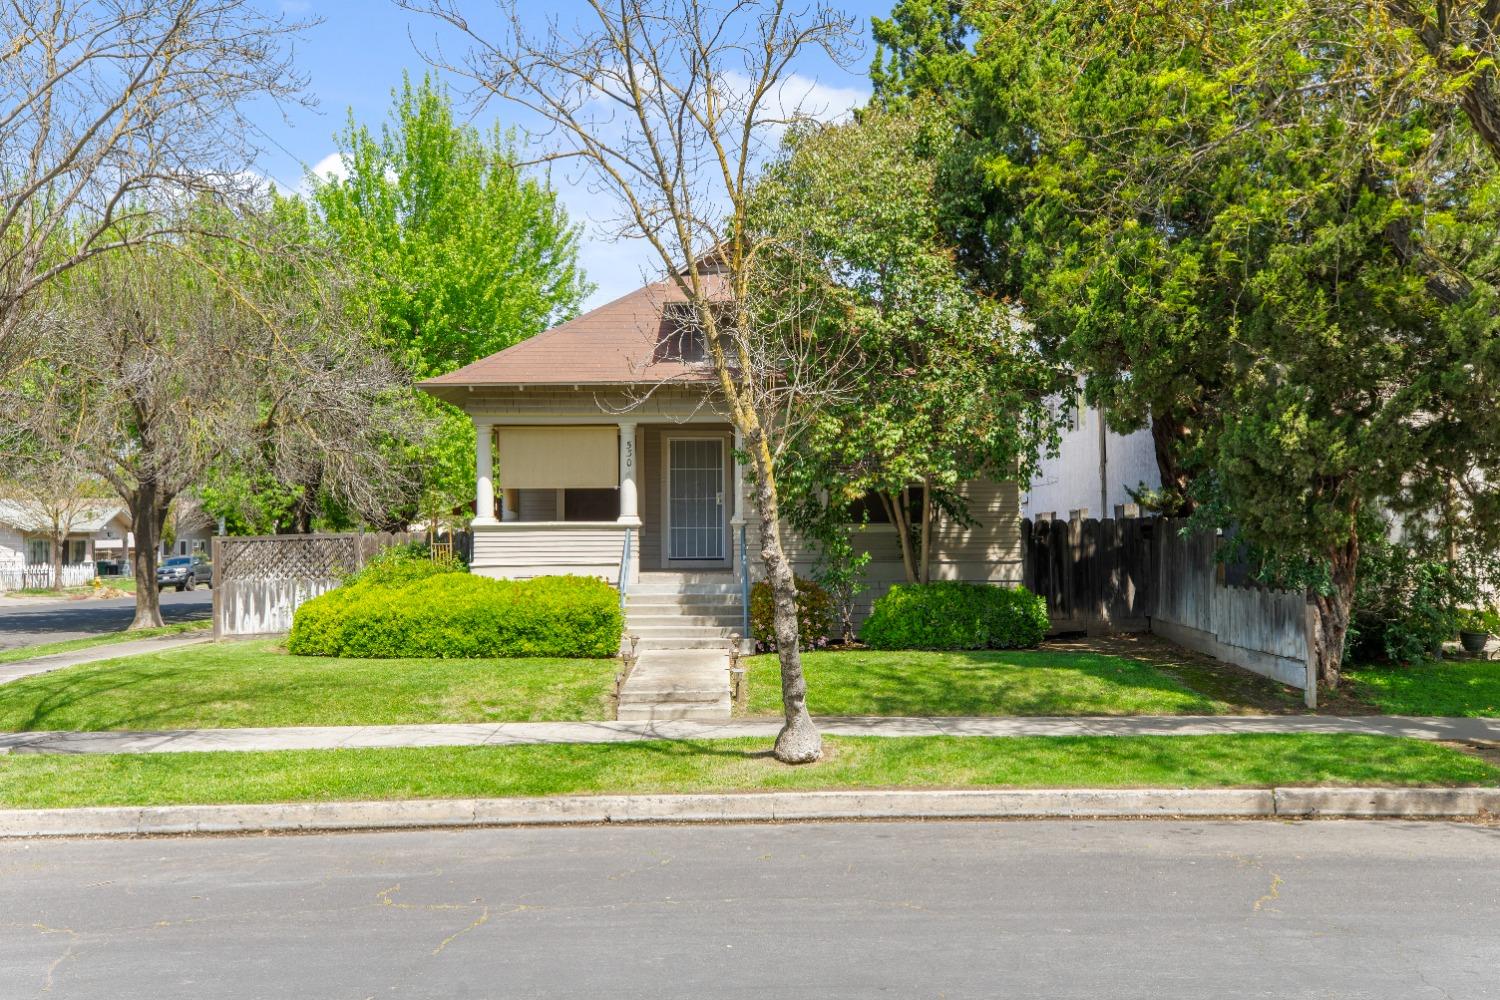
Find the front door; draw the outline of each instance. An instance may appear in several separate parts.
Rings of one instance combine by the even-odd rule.
[[[725,560],[725,529],[724,510],[725,484],[724,439],[669,437],[668,442],[668,556],[669,560],[721,561]]]

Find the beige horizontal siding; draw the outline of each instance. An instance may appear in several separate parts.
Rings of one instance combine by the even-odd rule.
[[[478,574],[500,578],[521,579],[544,575],[569,574],[600,577],[617,584],[625,527],[584,522],[570,523],[528,524],[522,521],[475,527],[471,570]]]
[[[976,480],[963,488],[974,525],[966,528],[944,518],[934,526],[932,572],[933,579],[991,583],[1012,586],[1022,583],[1022,559],[1020,529],[1020,493],[1016,483]],[[858,531],[855,538],[856,547],[871,554],[862,579],[866,589],[856,598],[856,617],[861,620],[868,615],[871,605],[894,584],[906,581],[898,539],[894,527],[874,524]],[[797,574],[812,577],[816,567],[816,553],[811,545],[783,525],[783,544]],[[746,530],[753,577],[764,577],[760,556],[758,517],[752,516]]]

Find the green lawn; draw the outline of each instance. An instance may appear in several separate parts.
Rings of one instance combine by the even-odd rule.
[[[270,640],[208,644],[78,666],[0,685],[0,730],[112,730],[604,719],[612,717],[609,699],[617,666],[613,660],[529,659],[502,660],[350,659],[290,656]]]
[[[130,641],[178,634],[186,632],[209,630],[212,625],[210,620],[176,623],[156,628],[108,633],[76,639],[5,650],[0,650],[0,664],[19,661],[52,654],[67,652]]]
[[[810,710],[816,715],[910,716],[1216,714],[1238,711],[1236,705],[1195,692],[1176,679],[1138,660],[1099,653],[1042,649],[1017,651],[923,652],[830,651],[804,653]],[[747,715],[775,715],[781,713],[779,668],[774,655],[750,658],[747,673],[749,687]]]
[[[134,593],[136,588],[134,577],[105,577],[99,578],[100,584],[97,588],[91,584],[80,586],[65,587],[58,591],[48,587],[40,588],[24,588],[9,592],[13,595],[58,599],[78,596],[91,597],[107,589],[128,593]]]
[[[1361,697],[1388,714],[1461,717],[1500,717],[1500,662],[1445,660],[1404,667],[1370,667],[1349,671],[1346,676]]]
[[[1256,787],[1305,784],[1422,785],[1494,784],[1500,770],[1441,745],[1385,737],[1301,735],[1233,735],[1184,737],[905,737],[829,737],[824,761],[791,768],[769,758],[766,739],[618,744],[133,755],[13,755],[0,758],[0,806],[29,808],[81,806],[508,796],[618,792],[669,792],[911,787]]]

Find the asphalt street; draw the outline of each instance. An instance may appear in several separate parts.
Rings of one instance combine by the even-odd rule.
[[[134,616],[134,596],[104,600],[89,599],[17,603],[0,606],[0,650],[78,638],[101,633],[118,631],[128,627]],[[208,588],[198,588],[191,592],[164,591],[161,595],[163,619],[167,623],[206,619],[211,616],[212,594]]]
[[[1394,822],[1052,822],[510,829],[245,838],[0,842],[0,997],[150,998],[599,997],[620,998],[964,997],[1073,998],[1474,998],[1500,996],[1500,827]]]

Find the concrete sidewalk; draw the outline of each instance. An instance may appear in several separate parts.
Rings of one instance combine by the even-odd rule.
[[[505,723],[185,730],[148,732],[29,732],[0,734],[0,753],[160,753],[218,751],[259,751],[451,746],[503,746],[574,743],[595,744],[658,740],[696,740],[744,737],[772,739],[782,724],[776,720],[618,722]],[[1258,733],[1379,735],[1433,740],[1500,741],[1500,718],[1475,718],[1255,716],[1141,716],[1133,717],[819,718],[818,725],[826,735],[891,737],[930,736],[1174,736]]]
[[[205,629],[146,639],[103,644],[82,649],[0,664],[0,684],[83,664],[131,656],[155,653],[210,641],[212,637],[211,631]]]

